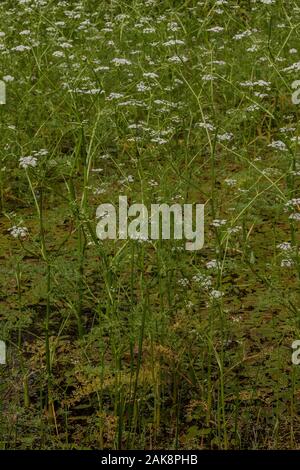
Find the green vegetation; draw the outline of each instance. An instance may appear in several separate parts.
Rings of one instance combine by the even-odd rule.
[[[293,82],[300,78],[300,6],[298,1],[118,0],[2,0],[0,4],[0,79],[6,83],[6,104],[0,106],[0,204],[1,208],[0,337],[7,345],[7,365],[0,365],[0,448],[5,449],[270,449],[300,448],[300,366],[293,365],[291,343],[300,338],[300,269],[299,246],[300,200],[299,106],[292,102]],[[185,251],[184,240],[99,240],[96,235],[96,208],[103,203],[118,203],[119,194],[127,196],[129,203],[205,203],[205,245],[201,251]]]

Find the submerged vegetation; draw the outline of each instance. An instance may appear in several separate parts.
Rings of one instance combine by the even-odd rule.
[[[291,364],[292,342],[300,338],[300,267],[299,248],[300,196],[299,105],[292,102],[293,82],[300,78],[300,4],[293,0],[202,0],[129,0],[2,0],[0,4],[0,78],[6,85],[6,104],[0,106],[1,145],[0,150],[1,261],[0,278],[0,338],[7,343],[7,363],[0,366],[0,448],[5,449],[268,449],[300,448],[300,366]],[[205,204],[205,242],[202,250],[186,251],[184,240],[99,240],[96,235],[96,208],[103,203],[117,204],[120,196],[126,196],[129,203]]]

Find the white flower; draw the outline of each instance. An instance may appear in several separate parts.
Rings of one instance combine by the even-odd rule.
[[[226,62],[222,60],[214,60],[213,59],[212,64],[219,65],[226,65]]]
[[[213,75],[209,74],[206,74],[202,76],[202,80],[205,81],[212,81],[216,79]]]
[[[18,45],[11,49],[13,51],[22,52],[28,50],[30,50],[30,47],[28,46],[22,45]]]
[[[106,193],[106,189],[104,188],[96,188],[93,190],[93,194],[96,195],[104,194]]]
[[[283,259],[281,262],[281,267],[292,267],[294,264],[293,260],[287,259]]]
[[[108,66],[100,66],[96,68],[93,70],[96,72],[104,71],[107,71],[111,68]]]
[[[18,226],[14,226],[8,230],[13,237],[16,238],[21,238],[23,239],[27,237],[28,233],[28,229],[25,227]]]
[[[265,98],[269,96],[269,95],[265,93],[255,92],[254,91],[254,95],[259,98]]]
[[[34,150],[33,149],[32,154],[35,156],[44,156],[48,155],[49,151],[46,149],[43,148],[38,151]]]
[[[148,34],[155,33],[156,30],[154,29],[156,28],[150,27],[146,28],[144,28],[143,31],[144,34]]]
[[[212,260],[206,263],[206,268],[208,269],[212,269],[219,268],[220,266],[219,262],[215,259],[212,259]]]
[[[248,48],[247,47],[247,52],[254,52],[258,50],[259,49],[257,45],[254,45],[252,46]]]
[[[233,234],[238,233],[242,230],[242,227],[240,226],[236,226],[234,227],[228,228],[227,231],[229,234]]]
[[[131,234],[130,237],[132,240],[135,240],[140,242],[144,242],[148,241],[148,238],[145,236],[139,233],[135,233],[137,234]]]
[[[283,71],[288,71],[286,72],[295,71],[300,71],[300,62],[296,62],[298,63],[295,63],[290,66],[283,69]]]
[[[129,19],[130,18],[129,15],[125,14],[117,14],[119,15],[115,16],[115,20],[118,21],[122,21],[126,19]]]
[[[213,299],[219,299],[224,295],[221,291],[217,290],[212,290],[210,293],[210,297]]]
[[[155,137],[157,138],[153,138],[152,137],[151,142],[156,143],[160,145],[163,145],[167,143],[168,141],[159,137]]]
[[[169,62],[174,63],[183,63],[188,61],[188,58],[184,56],[181,56],[175,55],[171,57],[168,60]]]
[[[217,138],[218,138],[219,141],[228,141],[232,140],[233,136],[233,134],[228,132],[223,134],[218,134]]]
[[[285,204],[286,207],[290,207],[299,206],[300,204],[300,198],[294,198],[290,200]]]
[[[230,318],[232,322],[240,322],[242,320],[242,316],[238,316],[236,317],[232,317]]]
[[[267,146],[273,148],[274,148],[274,149],[283,151],[287,151],[287,147],[286,147],[285,143],[279,140],[278,141],[274,141]]]
[[[58,58],[65,57],[65,55],[63,51],[56,51],[54,52],[53,52],[52,56],[53,54],[53,56]]]
[[[124,58],[115,58],[111,61],[115,66],[130,65],[133,63],[129,60]]]
[[[257,32],[257,29],[252,29],[254,30],[246,30],[243,32],[237,34],[233,36],[233,39],[236,40],[240,40],[244,38],[244,37],[248,37],[252,35],[253,33]]]
[[[137,89],[139,92],[143,92],[147,91],[151,89],[152,88],[146,85],[145,84],[144,82],[141,82],[137,84]]]
[[[277,248],[278,248],[284,251],[288,251],[292,250],[292,247],[290,242],[284,242],[279,244],[278,243]]]
[[[212,281],[210,277],[200,273],[198,274],[193,276],[192,280],[200,284],[203,288],[207,289],[212,286]]]
[[[3,81],[6,82],[10,82],[14,81],[14,77],[10,75],[5,75],[7,76],[3,76]]]
[[[215,127],[211,124],[207,122],[198,122],[200,123],[196,123],[195,126],[196,127],[202,128],[206,129],[210,131],[214,131],[215,129]]]
[[[253,104],[251,105],[248,107],[247,107],[245,111],[248,112],[252,112],[260,109],[260,108],[257,104]]]
[[[172,22],[168,23],[168,30],[171,31],[175,32],[179,30],[178,24],[175,22]]]
[[[184,287],[188,286],[189,282],[190,281],[186,278],[183,278],[178,280],[178,284]]]
[[[104,91],[100,89],[82,89],[76,88],[72,90],[69,90],[69,93],[73,93],[72,92],[79,94],[92,95],[100,94],[104,94]]]
[[[60,48],[61,47],[66,49],[74,47],[71,45],[73,44],[71,44],[68,42],[63,42],[60,44]]]
[[[124,94],[123,93],[119,93],[111,92],[109,96],[105,99],[109,101],[122,98],[124,97]]]
[[[208,29],[207,30],[207,31],[212,32],[221,32],[225,29],[223,27],[215,26],[216,27],[212,27]]]
[[[35,167],[37,164],[37,159],[36,157],[28,156],[26,157],[21,157],[19,160],[20,164],[20,168],[21,167],[25,169],[29,167]]]
[[[154,79],[159,78],[159,75],[155,74],[157,73],[149,72],[145,72],[144,74],[143,72],[143,76],[146,78],[149,78]]]
[[[280,132],[285,133],[289,132],[293,132],[297,129],[294,127],[283,127],[279,129]],[[290,139],[293,140],[293,139],[294,138]]]
[[[231,187],[236,185],[237,184],[237,180],[232,178],[228,178],[223,181],[227,184],[227,185]]]
[[[169,46],[176,45],[183,45],[186,43],[182,40],[176,39],[171,39],[166,42],[162,44],[167,47]]]
[[[215,227],[219,227],[226,224],[227,222],[227,220],[223,219],[214,219],[211,224],[211,225]]]

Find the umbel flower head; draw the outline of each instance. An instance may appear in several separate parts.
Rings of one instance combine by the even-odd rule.
[[[15,238],[19,238],[23,239],[27,238],[28,234],[28,230],[26,227],[18,226],[14,226],[9,229],[8,230],[13,237]]]
[[[28,156],[26,157],[22,157],[19,159],[19,163],[20,167],[25,169],[29,167],[35,167],[37,164],[37,158],[32,156]]]

